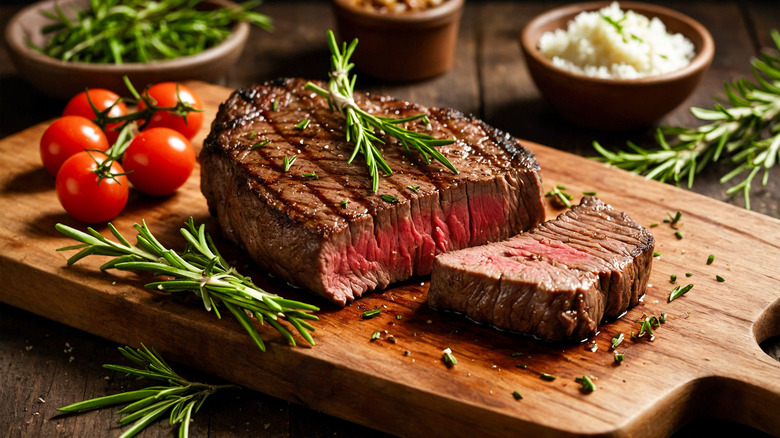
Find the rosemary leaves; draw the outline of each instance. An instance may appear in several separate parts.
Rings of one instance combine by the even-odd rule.
[[[341,50],[336,42],[333,32],[329,30],[327,36],[331,55],[331,70],[328,91],[310,82],[306,84],[307,88],[328,99],[329,104],[332,109],[344,115],[346,126],[346,140],[356,145],[348,161],[351,164],[359,152],[364,156],[372,181],[372,191],[377,192],[379,185],[379,169],[387,175],[392,175],[392,170],[384,159],[377,145],[384,145],[385,141],[380,137],[380,132],[399,141],[408,152],[411,146],[419,152],[426,162],[430,163],[431,156],[457,175],[458,171],[435,147],[451,144],[455,140],[443,139],[436,139],[429,135],[405,129],[401,124],[418,120],[428,127],[429,121],[425,114],[398,119],[373,115],[360,108],[354,100],[353,95],[356,76],[350,78],[349,71],[355,66],[349,60],[358,43],[357,38],[348,45],[344,41]]]
[[[241,275],[221,256],[203,224],[197,227],[191,217],[180,231],[187,244],[182,254],[164,247],[154,236],[145,223],[133,225],[137,232],[137,244],[133,245],[109,222],[108,226],[117,241],[112,241],[90,227],[86,233],[62,224],[56,224],[56,230],[82,244],[61,248],[57,251],[80,250],[67,260],[69,266],[89,255],[102,255],[114,257],[101,266],[101,270],[112,269],[131,271],[148,271],[168,277],[144,285],[150,289],[175,294],[191,293],[199,297],[207,311],[214,311],[220,319],[219,305],[225,306],[235,317],[261,350],[265,352],[265,346],[249,314],[261,325],[265,322],[281,333],[292,346],[296,344],[293,334],[279,322],[286,320],[312,346],[314,341],[309,332],[315,329],[306,321],[317,321],[318,317],[309,313],[320,310],[316,306],[283,298],[259,288],[247,277]]]
[[[770,171],[780,158],[780,84],[777,79],[780,75],[780,54],[765,52],[751,61],[756,82],[743,78],[724,85],[726,97],[732,108],[717,104],[714,109],[690,108],[693,115],[707,124],[694,128],[672,127],[660,127],[655,134],[659,148],[643,148],[631,142],[626,143],[631,151],[610,152],[595,141],[592,146],[600,155],[597,159],[614,166],[664,182],[670,180],[677,184],[687,179],[688,188],[692,186],[696,175],[710,164],[722,160],[733,168],[720,179],[720,183],[728,183],[741,175],[742,180],[726,190],[726,194],[737,195],[741,190],[745,199],[745,208],[750,209],[750,193],[755,178],[762,172],[761,185],[767,185]],[[771,35],[776,47],[780,50],[780,32],[772,30]]]

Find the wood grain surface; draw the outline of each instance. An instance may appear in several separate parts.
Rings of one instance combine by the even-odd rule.
[[[242,252],[218,237],[217,244],[262,285],[290,297],[305,298],[322,306],[313,347],[289,347],[271,330],[261,331],[271,341],[267,353],[258,352],[236,321],[206,313],[201,306],[144,290],[145,275],[98,271],[101,258],[87,259],[72,267],[65,267],[67,255],[54,250],[70,243],[53,229],[56,221],[83,228],[61,211],[53,191],[53,179],[41,168],[35,145],[46,125],[39,125],[0,141],[0,168],[11,170],[0,177],[0,212],[5,226],[0,231],[0,265],[3,270],[0,301],[121,343],[153,345],[168,358],[255,390],[398,435],[419,436],[438,434],[497,436],[519,433],[537,435],[604,434],[612,435],[667,436],[690,419],[706,415],[736,421],[773,434],[780,434],[780,365],[761,350],[757,343],[780,333],[780,275],[775,266],[780,257],[780,221],[683,190],[644,179],[571,154],[528,142],[541,164],[546,188],[563,183],[573,195],[594,189],[599,197],[643,224],[662,223],[652,229],[661,255],[654,263],[651,286],[643,302],[618,321],[604,324],[592,352],[591,342],[575,345],[548,344],[474,325],[457,316],[433,312],[425,304],[427,279],[417,279],[362,299],[341,310],[254,270]],[[113,224],[129,235],[132,223],[144,219],[167,246],[177,247],[179,225],[191,215],[219,237],[216,221],[208,215],[196,171],[183,189],[170,198],[152,199],[133,193],[128,208]],[[613,334],[637,331],[642,314],[657,316],[667,312],[669,321],[656,330],[656,340],[625,341],[618,349],[626,355],[626,362],[615,366],[609,346]],[[207,121],[229,91],[223,87],[192,83],[207,104]],[[686,296],[668,304],[671,274],[696,285]],[[677,210],[682,211],[682,241],[662,219]],[[593,375],[598,390],[584,394],[574,378]],[[448,369],[440,359],[444,348],[451,348],[459,363]],[[362,321],[362,311],[382,307],[382,316]],[[540,372],[557,376],[552,383],[539,378]],[[378,341],[369,340],[374,330],[383,333]],[[525,398],[515,401],[511,392],[518,391]],[[705,263],[709,254],[716,256],[711,266]]]

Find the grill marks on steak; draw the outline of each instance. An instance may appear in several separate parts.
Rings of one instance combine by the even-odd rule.
[[[403,146],[394,144],[379,148],[394,173],[381,178],[379,193],[370,192],[370,178],[361,155],[348,165],[353,146],[345,141],[343,116],[329,110],[327,101],[304,88],[305,80],[287,79],[236,91],[220,108],[201,154],[202,190],[227,237],[244,246],[259,265],[342,305],[370,291],[416,275],[430,274],[435,254],[507,238],[544,220],[538,164],[530,153],[512,137],[451,109],[428,108],[383,96],[355,95],[358,105],[372,113],[400,118],[426,112],[434,138],[455,138],[457,143],[437,148],[461,171],[457,176],[436,161],[427,165],[416,151],[405,153]],[[298,156],[288,173],[283,171],[284,156]],[[294,127],[305,118],[311,122],[304,131]],[[399,202],[389,203],[378,197],[382,194],[394,196]],[[267,140],[268,144],[256,149],[251,145]],[[408,123],[408,129],[425,129],[420,125]],[[317,179],[301,177],[305,173],[316,173]],[[420,186],[415,192],[408,186]]]
[[[616,211],[596,198],[586,197],[579,204],[556,218],[508,240],[440,255],[434,265],[428,299],[432,307],[462,312],[475,321],[492,324],[496,327],[533,335],[548,340],[583,339],[595,333],[602,318],[616,318],[636,304],[646,288],[650,273],[654,243],[653,236],[623,213]]]

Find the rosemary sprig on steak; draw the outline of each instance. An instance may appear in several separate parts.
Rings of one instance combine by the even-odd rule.
[[[379,184],[379,168],[387,175],[392,175],[392,170],[383,158],[376,144],[385,144],[378,132],[397,139],[409,151],[411,146],[415,148],[429,164],[431,156],[457,174],[458,170],[434,147],[454,143],[449,139],[436,139],[429,135],[406,129],[399,125],[408,122],[418,120],[427,126],[431,124],[425,114],[399,119],[372,115],[359,107],[354,100],[353,93],[356,76],[349,77],[349,71],[355,66],[349,60],[359,42],[355,38],[348,47],[345,41],[340,50],[337,44],[333,32],[328,30],[328,42],[331,53],[331,69],[328,91],[310,82],[306,84],[307,88],[328,99],[330,107],[345,116],[347,141],[354,143],[355,147],[348,163],[352,162],[359,152],[364,155],[372,180],[372,191],[377,192]]]
[[[165,247],[155,238],[145,223],[133,225],[137,232],[137,244],[133,245],[109,222],[108,227],[118,242],[110,240],[91,228],[86,233],[62,224],[56,224],[56,230],[82,243],[57,250],[81,250],[66,261],[70,265],[89,255],[101,255],[115,257],[101,266],[100,270],[111,269],[134,271],[151,271],[157,276],[166,276],[159,280],[146,284],[147,288],[175,294],[191,293],[201,298],[207,311],[214,310],[218,318],[222,318],[217,307],[220,303],[233,314],[261,350],[265,352],[265,346],[249,315],[253,315],[261,325],[265,321],[283,335],[291,345],[296,345],[292,333],[279,322],[283,319],[293,326],[307,342],[313,345],[314,341],[309,332],[315,329],[306,320],[318,320],[317,316],[310,314],[320,309],[312,305],[287,299],[265,291],[252,283],[251,279],[240,274],[221,256],[202,223],[198,228],[191,217],[180,231],[188,244],[181,254]]]
[[[119,347],[120,352],[127,358],[141,367],[137,368],[104,363],[103,368],[143,378],[165,382],[168,386],[152,386],[142,389],[87,400],[59,408],[60,412],[73,413],[119,405],[127,405],[117,412],[121,414],[128,414],[118,422],[123,426],[133,423],[120,437],[129,437],[137,434],[150,424],[167,415],[171,425],[180,424],[178,437],[188,437],[190,419],[196,413],[211,394],[223,389],[236,388],[236,385],[212,385],[190,381],[178,375],[154,349],[149,349],[142,344],[142,349],[133,349],[129,347]]]
[[[686,178],[688,187],[692,186],[695,176],[708,165],[722,159],[733,168],[720,179],[720,183],[726,183],[740,176],[743,180],[727,189],[726,194],[737,195],[741,190],[745,198],[745,208],[750,209],[750,193],[755,177],[762,172],[761,185],[767,185],[769,172],[780,159],[780,55],[766,52],[751,61],[756,84],[744,78],[723,85],[731,109],[717,103],[715,109],[691,108],[692,115],[708,123],[697,128],[663,127],[658,129],[656,137],[659,148],[643,148],[628,141],[631,151],[611,152],[595,141],[592,145],[600,155],[597,159],[617,167],[661,181],[673,180],[677,185]],[[780,32],[773,30],[771,34],[775,44],[780,50]]]

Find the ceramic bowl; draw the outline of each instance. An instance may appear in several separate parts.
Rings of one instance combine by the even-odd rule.
[[[562,70],[542,55],[538,49],[538,41],[543,33],[566,28],[568,23],[578,14],[585,11],[595,11],[607,6],[611,2],[593,2],[570,5],[550,10],[538,16],[526,25],[521,34],[520,43],[530,74],[541,93],[564,118],[576,124],[590,128],[606,130],[623,130],[649,126],[682,103],[699,84],[714,56],[714,44],[711,36],[705,27],[693,19],[673,10],[655,5],[633,2],[620,2],[621,10],[632,10],[649,18],[658,17],[666,26],[668,32],[682,34],[694,44],[696,54],[688,66],[676,71],[660,75],[636,79],[617,79],[597,78]]]
[[[348,42],[357,37],[359,41],[353,60],[357,68],[361,71],[381,80],[392,81],[415,81],[433,77],[448,71],[452,66],[464,0],[446,0],[440,5],[421,11],[398,13],[381,12],[358,6],[352,0],[333,0],[333,6],[337,27],[337,34],[340,40]]]
[[[153,63],[97,64],[78,62],[67,62],[46,56],[28,47],[28,41],[42,47],[47,37],[41,33],[41,28],[51,22],[40,11],[52,11],[56,2],[67,12],[73,4],[82,7],[89,4],[87,0],[47,0],[27,7],[12,17],[6,29],[5,36],[13,62],[20,75],[45,94],[67,100],[86,88],[106,88],[121,94],[128,94],[122,78],[127,75],[135,87],[140,90],[148,84],[167,81],[201,80],[215,82],[221,79],[239,58],[249,34],[249,24],[241,22],[235,25],[230,36],[218,45],[197,54]],[[221,0],[210,1],[223,6],[232,3]]]

